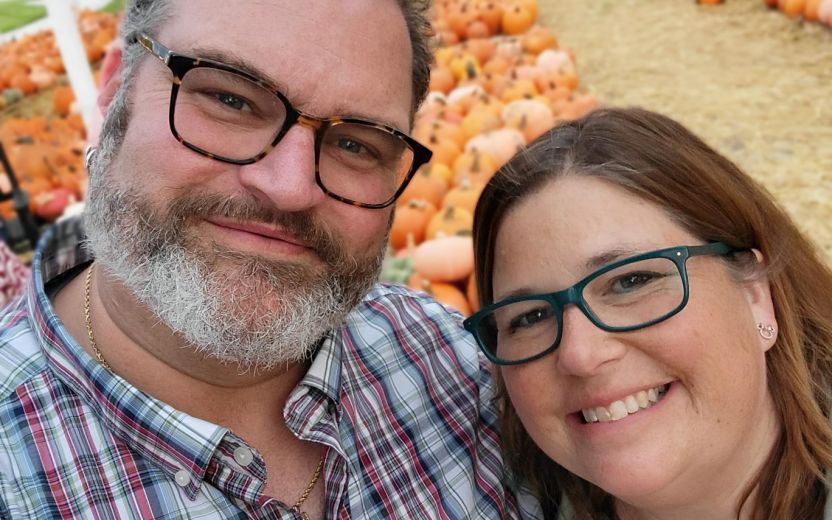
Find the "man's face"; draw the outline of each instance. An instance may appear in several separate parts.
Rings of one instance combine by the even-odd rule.
[[[207,354],[246,366],[269,366],[302,358],[326,330],[338,324],[376,278],[390,220],[390,209],[376,210],[353,207],[325,196],[315,182],[313,131],[296,124],[264,159],[252,165],[238,166],[219,162],[186,149],[172,135],[167,124],[172,75],[162,62],[149,56],[140,65],[130,89],[130,118],[124,140],[111,162],[104,160],[94,165],[89,196],[88,232],[95,255],[170,326]],[[317,117],[346,115],[384,122],[407,131],[411,98],[411,49],[403,15],[394,1],[364,0],[307,2],[247,0],[180,1],[155,38],[176,52],[241,66],[275,84],[298,110]]]

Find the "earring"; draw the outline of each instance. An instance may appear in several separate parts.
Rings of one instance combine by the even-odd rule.
[[[86,147],[85,152],[84,163],[85,169],[89,174],[90,165],[93,157],[97,151],[96,147],[90,145]]]
[[[770,324],[757,323],[756,326],[761,337],[767,340],[769,340],[773,338],[775,334],[775,328]]]

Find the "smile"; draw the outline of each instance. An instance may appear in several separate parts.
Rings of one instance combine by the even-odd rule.
[[[666,393],[670,385],[664,384],[647,390],[643,390],[627,396],[620,400],[615,401],[606,406],[595,407],[581,410],[581,413],[586,423],[607,422],[620,420],[634,414],[653,406],[661,400]]]

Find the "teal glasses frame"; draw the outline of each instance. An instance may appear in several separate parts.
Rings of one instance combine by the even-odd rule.
[[[719,242],[713,242],[696,246],[681,246],[657,250],[622,259],[606,265],[593,272],[572,286],[557,292],[526,295],[510,297],[485,307],[463,321],[464,328],[473,334],[480,348],[489,360],[498,365],[517,365],[531,362],[549,354],[557,349],[562,337],[564,308],[573,303],[599,329],[609,332],[627,332],[642,329],[664,321],[681,312],[689,301],[689,284],[686,266],[687,259],[695,256],[716,255],[722,256],[744,250]],[[628,264],[655,258],[662,258],[670,260],[677,266],[683,286],[683,297],[679,305],[665,314],[646,322],[630,326],[618,327],[609,326],[602,322],[589,307],[583,295],[584,288],[594,280],[608,272]],[[546,301],[552,306],[557,324],[557,334],[552,346],[529,357],[517,360],[507,360],[499,358],[496,354],[496,346],[492,349],[486,339],[481,336],[481,322],[490,318],[501,307],[529,300]]]

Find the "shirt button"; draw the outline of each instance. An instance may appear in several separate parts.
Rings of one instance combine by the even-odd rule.
[[[245,447],[240,446],[234,450],[233,455],[235,461],[241,466],[245,467],[249,465],[253,460],[253,455],[251,450]]]
[[[174,478],[176,483],[181,487],[185,487],[189,485],[191,480],[188,471],[183,469],[176,472]]]

